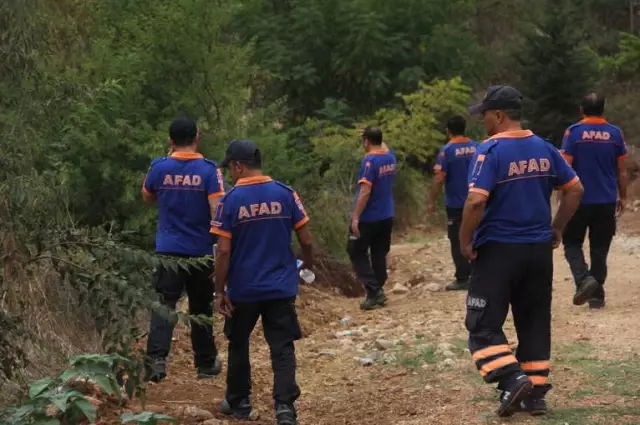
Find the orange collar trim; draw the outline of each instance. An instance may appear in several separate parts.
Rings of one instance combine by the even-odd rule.
[[[249,177],[243,178],[238,179],[235,185],[237,186],[241,186],[257,184],[258,184],[270,182],[273,180],[268,176],[257,176],[253,177]]]
[[[607,120],[602,117],[598,117],[592,116],[590,117],[586,117],[582,120],[579,122],[582,124],[608,124]]]
[[[200,159],[204,158],[202,154],[195,152],[184,152],[180,151],[178,152],[174,152],[169,156],[172,158],[183,160]]]
[[[470,138],[463,136],[457,136],[450,139],[449,143],[463,143],[470,142],[471,140]]]
[[[365,156],[370,155],[383,155],[387,153],[389,151],[382,149],[374,149],[368,152],[367,152]]]
[[[498,133],[487,140],[498,139],[504,139],[508,138],[513,139],[527,138],[534,135],[532,131],[528,130],[517,130],[513,131],[509,131]]]

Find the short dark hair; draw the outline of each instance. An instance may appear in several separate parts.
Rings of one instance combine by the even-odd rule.
[[[176,146],[187,146],[193,144],[198,134],[197,126],[195,121],[187,117],[183,116],[174,120],[171,124],[169,130],[169,135],[171,139]]]
[[[461,115],[457,115],[452,117],[447,121],[446,126],[447,130],[454,136],[461,136],[465,134],[466,128],[466,121]]]
[[[262,163],[262,162],[261,158],[255,158],[257,159],[249,160],[239,160],[235,161],[235,162],[243,164],[246,168],[252,170],[256,170],[261,169]]]
[[[501,111],[506,114],[508,118],[514,121],[521,121],[522,119],[522,110],[520,109],[509,109]]]
[[[584,115],[589,116],[601,116],[604,114],[605,104],[605,97],[599,94],[593,92],[583,97],[581,104],[582,111]]]
[[[382,129],[375,127],[369,126],[364,129],[363,134],[363,138],[370,141],[374,145],[381,145],[383,141]]]

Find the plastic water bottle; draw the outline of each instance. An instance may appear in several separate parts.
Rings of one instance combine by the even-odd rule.
[[[296,263],[297,264],[297,268],[299,271],[299,275],[302,280],[306,283],[308,284],[312,284],[315,280],[315,275],[311,270],[305,269],[301,269],[303,263],[304,262],[298,259]]]

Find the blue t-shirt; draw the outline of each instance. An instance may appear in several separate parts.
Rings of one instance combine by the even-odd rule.
[[[618,168],[618,160],[628,156],[622,130],[599,117],[588,117],[578,123],[571,126],[566,130],[562,144],[562,152],[565,157],[572,165],[581,180],[585,190],[581,204],[615,204],[617,200]]]
[[[459,209],[463,208],[468,194],[468,177],[470,164],[479,143],[466,137],[454,137],[444,146],[439,151],[434,168],[435,173],[445,173],[445,203],[446,207]]]
[[[296,259],[291,244],[292,231],[304,226],[309,220],[299,197],[293,189],[266,176],[239,179],[235,187],[222,198],[217,208],[216,217],[212,223],[211,232],[217,236],[231,239],[231,254],[227,286],[227,293],[233,302],[253,302],[292,297],[298,294],[299,279],[297,271]]]
[[[552,242],[550,195],[554,189],[565,190],[578,182],[576,174],[563,158],[556,148],[528,130],[499,133],[478,146],[469,183],[469,191],[482,194],[488,197],[485,213],[474,235],[474,246],[477,247],[491,241],[503,243],[539,243]]]
[[[394,184],[396,172],[396,156],[390,151],[374,150],[367,153],[363,159],[358,174],[357,186],[354,201],[354,207],[360,192],[360,185],[366,184],[371,186],[371,193],[366,206],[359,219],[360,222],[374,222],[383,220],[394,217],[393,183]]]
[[[156,253],[195,256],[212,255],[215,239],[209,232],[211,217],[209,199],[219,198],[225,193],[222,174],[214,162],[207,160],[199,153],[175,152],[170,156],[154,159],[144,181],[143,190],[156,196],[159,212],[159,219],[156,237]]]

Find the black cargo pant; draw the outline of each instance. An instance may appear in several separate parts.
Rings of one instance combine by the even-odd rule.
[[[249,339],[259,317],[261,317],[264,335],[270,350],[272,369],[274,374],[273,395],[275,404],[292,404],[300,395],[300,390],[296,382],[296,363],[294,342],[302,337],[295,306],[295,297],[248,303],[233,303],[234,309],[231,317],[225,319],[224,332],[229,341],[228,352],[228,363],[226,399],[233,406],[251,394],[251,369],[249,355]]]
[[[603,287],[607,276],[607,258],[611,243],[616,231],[616,204],[588,204],[580,206],[566,227],[563,237],[565,256],[570,268],[577,287],[586,276],[590,275],[598,281],[600,288],[593,296],[603,300],[605,295]],[[583,251],[583,245],[588,228],[589,234],[590,258],[590,270],[586,263]]]
[[[455,266],[455,278],[457,282],[467,282],[471,273],[471,263],[462,255],[459,242],[459,234],[462,217],[463,209],[453,208],[447,208],[448,237],[450,241],[451,251],[452,258]]]
[[[486,382],[504,382],[516,374],[525,372],[537,387],[546,385],[550,367],[551,311],[553,264],[551,243],[531,244],[506,244],[490,242],[478,247],[478,255],[473,265],[467,301],[467,312],[465,324],[469,332],[469,348],[478,369]],[[502,328],[509,310],[510,305],[518,338],[518,346],[514,357]]]
[[[358,279],[364,286],[368,296],[374,296],[381,290],[382,290],[387,279],[387,266],[386,257],[390,249],[393,224],[393,218],[383,220],[374,222],[359,222],[360,237],[354,237],[350,227],[347,249],[353,268]]]
[[[153,275],[155,289],[159,296],[161,304],[173,311],[185,288],[188,296],[189,314],[212,317],[213,311],[213,282],[210,276],[213,271],[212,265],[201,269],[193,267],[188,270],[180,269],[176,271],[159,266]],[[169,320],[163,315],[152,311],[149,335],[147,343],[147,356],[151,358],[166,358],[170,351],[172,337],[175,324],[175,320]],[[196,367],[206,367],[213,366],[217,355],[212,326],[208,324],[198,324],[191,321],[191,338],[194,355],[194,363]]]

